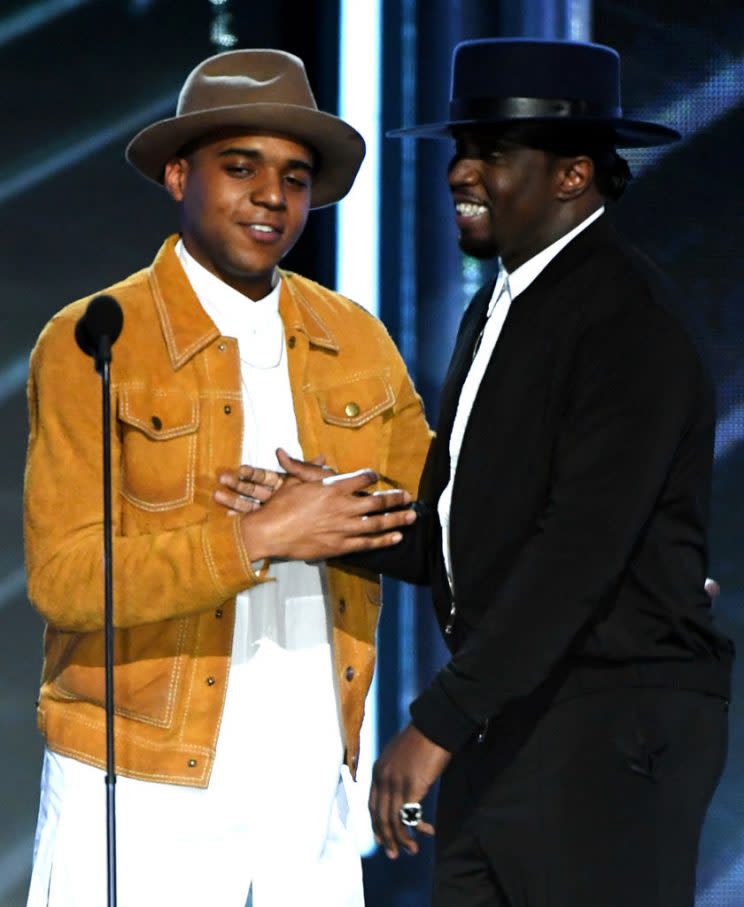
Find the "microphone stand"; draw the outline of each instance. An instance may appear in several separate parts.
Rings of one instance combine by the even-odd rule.
[[[106,842],[107,864],[107,907],[116,907],[117,899],[116,818],[116,792],[114,714],[114,695],[113,560],[112,529],[111,435],[110,365],[111,361],[111,342],[108,335],[103,335],[99,340],[95,358],[95,368],[101,377],[102,399],[103,467],[104,559],[104,638],[106,745]]]
[[[116,821],[115,786],[116,782],[115,763],[114,657],[112,505],[111,456],[111,385],[110,379],[111,349],[122,329],[124,315],[118,303],[112,296],[102,295],[93,299],[75,326],[75,339],[82,352],[93,357],[96,371],[101,376],[102,403],[103,517],[104,577],[104,664],[105,676],[106,796],[107,907],[117,907]]]

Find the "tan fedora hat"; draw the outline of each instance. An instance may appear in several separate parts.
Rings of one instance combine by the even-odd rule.
[[[345,196],[351,187],[365,154],[365,144],[361,135],[341,118],[318,110],[302,61],[292,54],[272,49],[231,50],[206,59],[190,73],[180,93],[175,116],[150,125],[136,135],[126,149],[126,159],[145,176],[162,184],[165,163],[188,143],[221,127],[238,127],[272,132],[301,142],[314,150],[317,156],[310,206],[316,208],[331,204]]]

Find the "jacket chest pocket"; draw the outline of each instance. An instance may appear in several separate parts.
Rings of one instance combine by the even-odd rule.
[[[378,468],[382,452],[382,430],[386,420],[392,413],[396,398],[392,387],[386,376],[379,374],[361,376],[341,384],[314,390],[327,437],[338,468],[343,471],[366,467]],[[321,452],[332,453],[326,446]]]
[[[124,387],[120,396],[118,416],[122,435],[121,468],[122,495],[132,504],[146,510],[155,511],[172,509],[192,502],[194,496],[199,418],[199,402],[196,396],[174,390],[163,391],[150,388]]]

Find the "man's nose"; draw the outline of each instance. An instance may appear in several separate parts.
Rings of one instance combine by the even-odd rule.
[[[253,181],[251,188],[251,199],[256,204],[271,208],[283,208],[286,203],[283,180],[280,174],[270,169],[258,174],[258,178]]]
[[[448,181],[451,189],[463,186],[473,185],[479,178],[479,163],[476,158],[460,155],[452,159],[448,168]]]

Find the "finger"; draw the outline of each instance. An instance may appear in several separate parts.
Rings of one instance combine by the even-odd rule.
[[[245,493],[245,486],[250,484],[266,488],[270,491],[278,490],[285,477],[276,472],[244,465],[237,470],[225,470],[218,477],[219,483],[235,490]]]
[[[390,820],[390,816],[392,793],[388,784],[384,783],[378,787],[377,818],[377,825],[382,845],[387,856],[392,859],[398,858],[398,846],[396,842],[394,830]]]
[[[238,483],[236,490],[239,495],[246,497],[253,498],[261,502],[268,501],[275,492],[275,489],[262,484],[258,484],[254,482],[242,481]]]
[[[311,458],[308,462],[314,465],[324,467],[327,460],[323,454],[320,454],[315,457]],[[330,467],[327,468],[330,469]]]
[[[368,514],[379,513],[390,510],[405,507],[413,501],[412,496],[406,491],[402,489],[392,489],[381,492],[375,492],[370,495],[362,495],[357,497],[355,510],[361,514]]]
[[[348,494],[352,495],[361,492],[369,486],[378,481],[379,477],[377,473],[370,468],[363,468],[352,472],[339,474],[327,474],[323,477],[322,481],[325,486],[332,486],[337,490],[339,494]],[[364,495],[364,497],[374,497],[371,495]]]
[[[224,489],[217,489],[213,495],[215,501],[232,512],[239,513],[249,513],[253,512],[261,507],[261,503],[228,490]]]
[[[391,797],[390,808],[390,821],[397,845],[413,855],[417,854],[419,849],[418,844],[415,839],[411,834],[408,827],[404,825],[401,819],[400,814],[401,807],[404,802],[416,801],[416,798],[410,795],[410,789],[407,783],[397,795]]]
[[[288,475],[294,476],[302,481],[309,482],[319,481],[333,472],[323,463],[319,464],[312,461],[303,461],[292,457],[282,448],[278,448],[276,452],[278,461],[282,469],[286,471]]]
[[[336,556],[371,550],[375,550],[394,546],[400,543],[404,536],[399,532],[392,532],[375,535],[351,535],[339,543],[338,549],[335,553]]]
[[[435,837],[435,829],[433,825],[429,822],[421,821],[416,828],[417,832],[431,837]]]
[[[240,468],[238,477],[241,484],[246,483],[251,483],[265,487],[271,490],[276,490],[281,486],[285,476],[277,471],[243,465]]]
[[[408,510],[401,510],[380,514],[361,514],[354,535],[376,535],[402,529],[414,523],[417,517],[416,511]],[[349,528],[353,529],[353,523]]]

